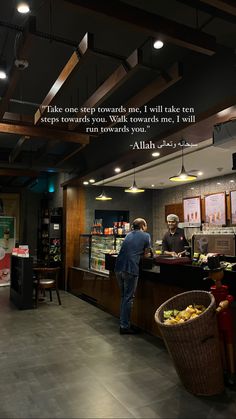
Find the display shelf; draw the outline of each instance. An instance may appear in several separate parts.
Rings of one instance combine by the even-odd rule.
[[[47,202],[43,201],[40,216],[39,223],[38,246],[38,258],[49,265],[56,266],[61,265],[62,253],[62,208],[60,207],[49,209]]]

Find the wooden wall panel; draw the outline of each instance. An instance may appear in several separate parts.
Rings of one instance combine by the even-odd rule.
[[[165,205],[165,221],[168,214],[175,214],[179,216],[179,221],[182,222],[184,221],[183,206],[183,204],[181,203],[174,203],[176,204],[171,204]]]
[[[67,275],[68,267],[73,266],[79,266],[79,236],[84,232],[85,222],[85,196],[84,189],[77,186],[70,186],[65,188],[63,194],[63,203],[65,211],[64,212],[65,216],[64,223],[64,249],[65,271],[65,281],[67,285]]]

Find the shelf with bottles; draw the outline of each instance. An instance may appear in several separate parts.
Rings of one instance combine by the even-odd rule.
[[[40,212],[39,222],[38,245],[38,258],[43,261],[51,264],[60,263],[61,261],[61,250],[62,242],[61,244],[62,230],[62,209],[61,207],[49,209],[47,201],[43,200]]]
[[[49,252],[49,262],[55,264],[60,264],[61,262],[61,240],[59,239],[50,239]]]
[[[99,235],[103,234],[103,232],[102,219],[95,219],[91,229],[91,234],[94,235]]]

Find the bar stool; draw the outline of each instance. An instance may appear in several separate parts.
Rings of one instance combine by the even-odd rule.
[[[55,290],[57,295],[59,305],[61,305],[61,301],[58,286],[58,278],[60,270],[60,267],[36,267],[35,266],[34,271],[36,275],[35,286],[35,304],[36,308],[38,305],[39,295],[39,291],[41,291],[45,293],[46,290],[49,290],[50,297],[50,301],[52,301],[52,290]]]

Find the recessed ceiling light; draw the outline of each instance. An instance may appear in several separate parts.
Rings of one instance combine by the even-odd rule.
[[[161,155],[160,154],[159,152],[153,152],[152,155],[153,157],[157,157]]]
[[[153,183],[151,186],[152,188],[156,186],[154,185]]]
[[[113,170],[117,173],[120,173],[121,169],[118,167],[117,167]]]
[[[230,183],[234,183],[235,181],[234,180],[230,180]]]
[[[90,184],[91,183],[95,183],[95,179],[89,179]]]
[[[84,186],[85,185],[88,185],[90,183],[87,181],[83,181]]]
[[[7,77],[6,67],[6,63],[3,61],[1,61],[0,64],[0,79],[6,79]]]
[[[192,187],[189,189],[193,190],[196,188]]]
[[[0,79],[6,79],[7,76],[5,71],[2,69],[0,69]]]
[[[30,8],[28,2],[22,2],[24,1],[20,2],[19,2],[17,6],[17,11],[22,14],[26,14],[30,12]]]
[[[156,40],[153,45],[154,48],[157,49],[161,49],[163,47],[164,43],[160,40]]]
[[[199,176],[202,176],[203,174],[202,170],[201,172],[200,170],[198,173]]]
[[[217,182],[217,185],[221,185],[221,182]]]

